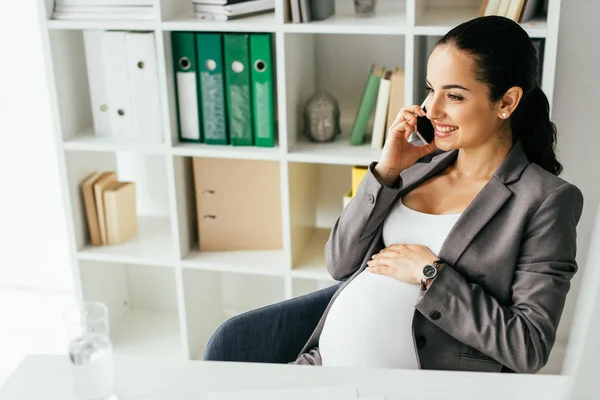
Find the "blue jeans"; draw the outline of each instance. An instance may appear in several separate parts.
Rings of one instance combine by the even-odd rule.
[[[303,347],[316,327],[332,297],[342,282],[333,286],[302,296],[271,305],[236,316],[228,320],[217,329],[209,341],[204,354],[203,360],[273,363],[289,363],[295,361]]]

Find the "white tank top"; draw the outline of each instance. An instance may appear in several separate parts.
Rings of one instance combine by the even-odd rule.
[[[386,276],[373,274],[365,270],[350,282],[338,296],[332,305],[326,319],[319,341],[319,348],[324,366],[334,366],[417,369],[418,367],[412,336],[412,324],[415,303],[419,295],[420,285],[408,284]],[[383,240],[386,247],[392,244],[419,244],[427,246],[435,255],[439,254],[443,242],[461,214],[434,215],[418,212],[407,207],[399,200],[384,221],[383,230]]]

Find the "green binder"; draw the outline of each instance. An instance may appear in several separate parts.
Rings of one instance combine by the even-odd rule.
[[[203,121],[202,127],[204,142],[207,144],[219,144],[224,145],[228,144],[226,120],[226,110],[224,88],[223,65],[222,34],[218,33],[200,33],[196,35],[196,46],[200,76],[200,101],[202,109]]]
[[[225,84],[229,135],[231,144],[235,146],[253,146],[252,115],[249,60],[249,34],[228,33],[224,35]]]
[[[256,33],[250,35],[250,50],[251,82],[252,86],[251,90],[253,113],[253,125],[255,146],[262,147],[274,147],[274,97],[273,74],[271,49],[272,47],[272,38],[270,33]]]
[[[172,53],[175,76],[175,90],[177,110],[178,132],[179,140],[183,142],[202,142],[202,116],[199,104],[199,84],[196,52],[195,43],[195,34],[187,32],[171,32],[172,48]]]
[[[350,135],[351,145],[359,145],[363,144],[366,129],[368,122],[373,110],[374,105],[376,101],[381,77],[385,69],[382,67],[371,66],[368,79],[367,79],[359,106],[356,115],[354,123]]]

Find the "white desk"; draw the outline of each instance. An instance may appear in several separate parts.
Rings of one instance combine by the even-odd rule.
[[[330,368],[290,365],[188,361],[136,355],[116,356],[115,373],[120,400],[204,400],[209,392],[220,390],[282,388],[341,385],[349,385],[359,388],[360,395],[383,394],[390,400],[420,399],[471,400],[528,400],[532,399],[559,400],[567,380],[567,376],[475,373],[467,372],[453,374],[443,371],[403,371],[387,369]],[[0,400],[71,400],[72,386],[70,365],[66,357],[49,355],[28,355],[0,390]]]

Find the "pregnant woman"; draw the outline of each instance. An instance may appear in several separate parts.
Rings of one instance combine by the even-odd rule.
[[[555,156],[556,128],[550,120],[548,99],[538,85],[536,52],[526,32],[516,23],[502,16],[476,18],[453,29],[438,42],[428,61],[426,112],[418,106],[403,108],[390,128],[380,160],[372,163],[356,194],[335,223],[325,249],[328,270],[334,279],[344,281],[333,297],[319,323],[295,363],[312,365],[534,373],[547,364],[572,278],[576,272],[576,228],[582,212],[583,198],[580,189],[558,177],[563,168]],[[423,147],[414,146],[406,139],[415,128],[417,116],[426,116],[435,128],[435,140]]]

